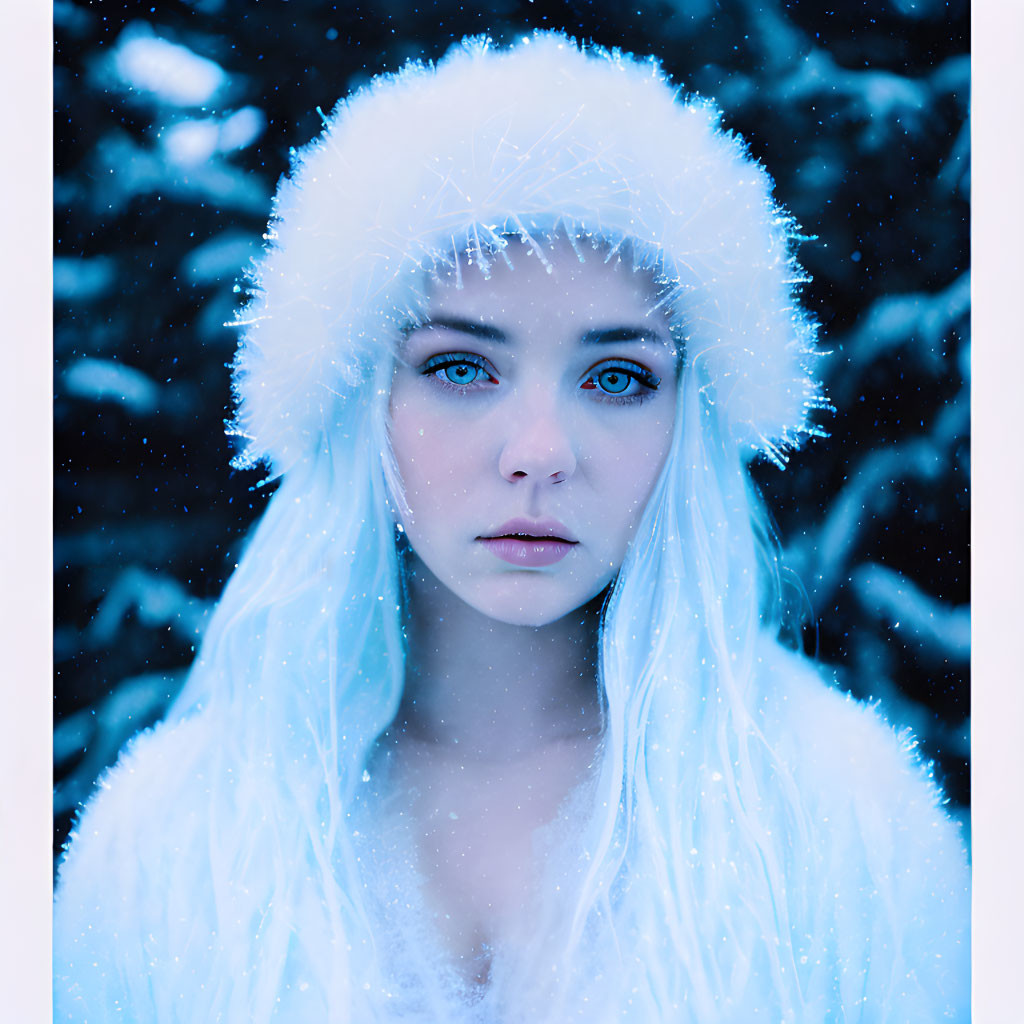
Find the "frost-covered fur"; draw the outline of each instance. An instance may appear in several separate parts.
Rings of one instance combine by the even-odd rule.
[[[268,248],[252,276],[256,294],[243,318],[243,342],[236,361],[237,429],[249,442],[243,461],[264,460],[281,473],[317,446],[336,409],[368,375],[403,324],[416,317],[422,268],[483,256],[508,232],[530,238],[560,223],[575,233],[636,240],[657,252],[682,295],[673,297],[689,359],[699,364],[715,400],[724,407],[731,434],[750,453],[761,451],[778,461],[813,428],[808,412],[823,403],[811,369],[814,330],[792,297],[802,274],[788,253],[793,224],[772,201],[769,174],[748,156],[740,139],[719,129],[720,112],[706,99],[682,100],[655,63],[597,49],[584,52],[562,35],[539,33],[502,52],[481,39],[457,45],[436,67],[413,63],[397,74],[381,76],[333,111],[322,135],[295,155],[291,175],[279,186]]]
[[[284,850],[266,858],[258,872],[289,871],[294,877],[285,911],[292,933],[274,990],[274,1019],[283,1021],[550,1022],[729,1022],[772,1021],[919,1024],[969,1020],[968,880],[960,837],[937,803],[937,792],[913,752],[867,707],[842,697],[772,642],[762,642],[752,711],[806,797],[808,833],[790,848],[779,908],[751,908],[742,887],[734,886],[735,902],[712,908],[717,927],[702,935],[718,972],[711,1017],[694,1004],[652,1008],[643,998],[649,966],[641,957],[649,937],[636,935],[615,960],[581,959],[567,1005],[553,1011],[543,985],[522,986],[514,956],[494,962],[491,989],[481,1000],[458,990],[423,908],[404,842],[369,793],[352,821],[365,831],[362,844],[377,940],[387,957],[383,975],[367,990],[356,988],[352,1017],[332,1017],[326,977],[317,970],[318,943],[330,941],[319,930],[318,891],[300,862],[290,863]],[[218,925],[211,873],[210,832],[235,828],[231,817],[210,819],[210,772],[220,770],[212,753],[233,724],[206,712],[176,726],[164,726],[137,739],[94,799],[64,868],[55,935],[57,1021],[248,1022],[247,1009],[233,1003],[232,993],[255,963],[258,926],[237,959],[238,977],[223,977],[210,970],[226,938]],[[717,871],[742,879],[747,853],[726,835],[718,850],[684,850],[685,870],[699,888]],[[769,962],[780,937],[759,931],[756,910],[790,918],[782,943],[792,952],[784,1002],[770,979]],[[547,855],[565,871],[574,872],[574,825],[567,825],[568,837],[556,831]],[[765,827],[786,832],[790,828],[767,788],[760,814]],[[729,802],[720,774],[707,768],[700,800]],[[233,765],[242,786],[246,765]],[[635,878],[631,886],[651,886],[651,879]],[[722,941],[737,932],[744,942]]]

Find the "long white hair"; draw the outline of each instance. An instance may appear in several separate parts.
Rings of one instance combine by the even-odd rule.
[[[618,1018],[627,1002],[638,1021],[665,1019],[685,1001],[700,1020],[721,1012],[720,992],[743,990],[745,971],[771,974],[782,1006],[798,1005],[800,976],[786,909],[801,896],[783,891],[785,868],[801,845],[805,814],[796,787],[759,729],[750,704],[759,635],[779,629],[778,575],[763,511],[747,475],[746,461],[757,449],[780,461],[786,446],[815,431],[806,414],[822,402],[809,365],[813,329],[791,297],[799,276],[788,250],[792,225],[767,198],[767,177],[698,105],[702,151],[674,173],[704,182],[688,223],[694,228],[720,189],[722,160],[744,188],[755,178],[761,192],[718,225],[711,215],[688,259],[662,214],[647,209],[643,223],[627,209],[638,189],[615,167],[606,186],[588,165],[567,197],[522,186],[537,206],[444,222],[442,231],[419,226],[402,240],[377,209],[375,267],[347,253],[342,271],[329,259],[331,232],[316,227],[309,208],[340,201],[334,191],[321,195],[328,157],[359,181],[363,169],[349,166],[360,116],[402,99],[393,80],[346,107],[279,192],[274,240],[256,277],[236,377],[251,461],[262,458],[284,474],[218,605],[194,669],[171,717],[208,713],[227,726],[209,769],[209,844],[219,941],[209,963],[211,986],[236,979],[220,996],[228,1019],[270,1020],[290,956],[301,956],[324,989],[329,1020],[373,1021],[390,990],[358,832],[361,791],[372,786],[374,745],[396,715],[404,686],[403,587],[396,537],[396,476],[388,439],[387,400],[401,326],[422,316],[422,277],[440,262],[453,267],[468,253],[478,273],[500,252],[506,232],[540,243],[553,232],[597,242],[603,259],[622,255],[658,272],[684,352],[672,448],[602,612],[598,682],[605,717],[600,759],[566,855],[551,858],[538,940],[496,983],[535,995],[538,1019],[568,1020],[584,990]],[[680,106],[655,67],[613,54],[586,55],[560,36],[540,36],[518,48],[525,63],[544,50],[549,67],[611,76],[615,96],[638,88],[646,102]],[[474,98],[478,77],[509,58],[475,44],[450,59]],[[423,1012],[441,1012],[444,996],[421,974]],[[778,827],[766,830],[758,813],[770,780]],[[708,936],[723,906],[736,908],[731,934]],[[444,75],[445,65],[406,72],[421,89]],[[768,245],[737,271],[736,245]],[[567,127],[550,145],[557,161],[574,146]],[[756,951],[749,959],[721,956],[722,943]],[[747,214],[756,227],[722,240]],[[623,127],[597,121],[610,139],[629,134]],[[767,388],[774,407],[760,409],[758,388]],[[776,941],[751,942],[750,925]],[[503,146],[515,135],[502,113]],[[502,202],[527,204],[517,192]],[[342,290],[333,307],[323,296]]]

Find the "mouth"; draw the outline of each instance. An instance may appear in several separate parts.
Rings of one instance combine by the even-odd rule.
[[[497,557],[513,565],[530,568],[551,565],[563,559],[578,542],[563,524],[553,519],[529,520],[518,517],[498,527],[494,534],[476,538]]]
[[[556,519],[549,517],[534,519],[523,517],[516,517],[498,526],[495,530],[477,538],[481,540],[496,539],[512,539],[537,542],[555,541],[571,545],[579,543],[566,526]]]

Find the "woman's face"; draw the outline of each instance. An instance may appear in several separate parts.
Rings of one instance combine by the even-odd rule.
[[[547,253],[552,272],[520,242],[509,249],[514,269],[497,260],[488,280],[474,268],[464,269],[460,287],[451,279],[434,286],[427,307],[428,323],[408,334],[396,366],[390,398],[391,439],[408,506],[402,521],[414,552],[434,576],[470,606],[492,618],[512,624],[540,626],[553,622],[596,597],[616,575],[669,450],[677,401],[676,354],[665,316],[651,311],[656,301],[650,277],[588,249],[583,264],[567,243],[555,243]]]

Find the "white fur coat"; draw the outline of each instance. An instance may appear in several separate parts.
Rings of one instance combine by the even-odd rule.
[[[789,933],[763,934],[742,923],[752,909],[741,905],[716,908],[732,935],[749,935],[745,947],[716,949],[718,1021],[864,1022],[902,1024],[969,1020],[969,873],[959,830],[940,806],[940,794],[906,737],[896,736],[874,709],[845,697],[822,681],[807,662],[765,640],[751,712],[799,789],[811,823],[807,849],[794,849],[785,869],[785,889],[773,895],[788,907]],[[252,1017],[236,997],[240,979],[257,964],[258,926],[226,936],[215,923],[226,918],[211,873],[217,835],[235,827],[229,813],[212,811],[207,796],[212,753],[231,725],[202,712],[179,724],[161,726],[138,737],[101,784],[80,820],[60,877],[55,922],[55,1020],[96,1024],[111,1021],[248,1024]],[[528,985],[502,986],[502,958],[515,959],[513,950],[497,954],[490,992],[465,993],[443,979],[451,966],[432,940],[432,925],[418,897],[416,877],[387,853],[386,825],[356,814],[363,833],[368,888],[391,896],[378,900],[373,938],[390,979],[383,990],[353,977],[350,1021],[478,1021],[499,1024],[550,1020]],[[305,1023],[340,1019],[327,1014],[325,963],[332,962],[313,909],[320,894],[305,868],[271,845],[255,854],[261,870],[293,874],[292,939],[269,983],[273,988],[274,1020]],[[620,964],[582,966],[569,1019],[590,1022],[649,1020],[632,1007],[630,974],[639,967],[625,949]],[[785,1006],[768,979],[766,954],[771,946],[791,949],[794,972]],[[760,826],[773,828],[772,779],[763,779]],[[682,1005],[662,1019],[684,1022],[698,1019]],[[691,869],[699,874],[714,867],[696,859]],[[665,799],[693,800],[695,794],[664,794]],[[734,840],[725,835],[723,864]],[[246,764],[226,768],[244,777]],[[649,879],[633,879],[630,886],[655,884]]]

